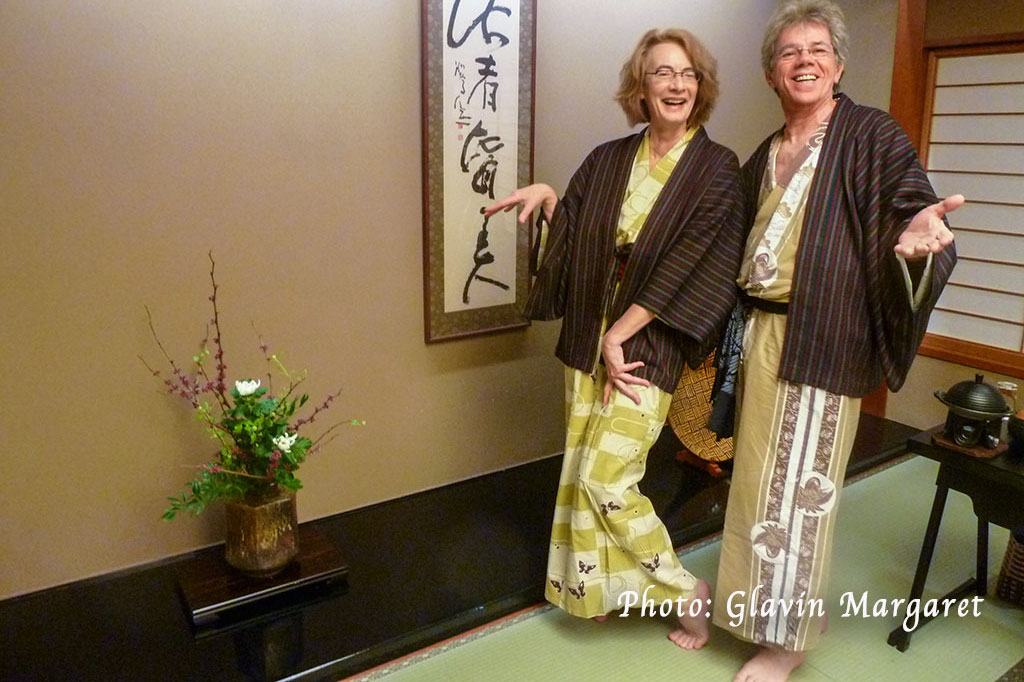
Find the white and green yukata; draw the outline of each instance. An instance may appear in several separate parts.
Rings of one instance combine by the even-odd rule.
[[[668,533],[649,501],[636,487],[645,471],[647,453],[660,434],[671,402],[671,395],[655,386],[634,386],[642,401],[639,406],[615,389],[607,406],[601,407],[607,373],[595,356],[595,369],[592,374],[565,367],[567,436],[550,543],[545,598],[573,615],[586,618],[604,615],[621,607],[623,595],[629,592],[656,602],[692,598],[698,580],[683,568],[674,550]],[[650,170],[649,165],[649,140],[646,134],[636,154],[614,237],[617,247],[635,242],[653,205],[695,132],[694,128]]]
[[[838,502],[858,425],[861,400],[778,378],[788,316],[753,308],[745,329],[737,397],[735,454],[713,610],[713,622],[741,639],[793,651],[812,649],[818,641],[827,592]],[[781,135],[773,142],[758,199],[758,211],[748,241],[737,284],[751,296],[774,302],[789,302],[807,199],[827,127],[826,121],[809,141],[805,159],[789,181],[776,182],[775,161]],[[925,295],[926,283],[913,299],[913,306]],[[928,268],[922,281],[928,283]],[[745,615],[737,617],[741,605]]]

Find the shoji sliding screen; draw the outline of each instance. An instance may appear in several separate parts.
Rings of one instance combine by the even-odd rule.
[[[928,75],[934,86],[930,112],[926,110],[926,168],[939,196],[961,193],[969,199],[963,207],[949,216],[960,259],[931,319],[928,333],[974,345],[987,346],[1005,353],[1024,353],[1024,51],[989,54],[956,54],[967,50],[961,49],[950,54],[934,53]]]

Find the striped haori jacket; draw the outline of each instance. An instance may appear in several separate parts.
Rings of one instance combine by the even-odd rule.
[[[893,250],[907,223],[918,211],[938,201],[908,137],[887,112],[858,105],[841,93],[829,123],[818,165],[810,187],[791,294],[779,378],[822,388],[835,393],[861,398],[881,385],[884,377],[892,391],[901,388],[925,332],[929,315],[956,263],[954,244],[934,256],[930,292],[915,313],[911,310],[900,265]],[[764,141],[742,169],[748,211],[755,210],[758,188],[763,176],[773,135]]]
[[[547,320],[565,317],[555,355],[567,365],[585,372],[594,372],[598,358],[602,319],[606,314],[610,326],[635,302],[658,316],[623,345],[626,361],[643,361],[646,365],[632,372],[671,394],[675,389],[686,362],[696,368],[709,353],[736,299],[735,279],[743,249],[744,207],[738,160],[732,151],[710,140],[701,128],[691,140],[650,212],[633,248],[616,289],[619,267],[615,254],[615,231],[633,163],[643,132],[603,144],[591,152],[571,179],[563,199],[556,205],[544,257],[524,313],[531,319]]]

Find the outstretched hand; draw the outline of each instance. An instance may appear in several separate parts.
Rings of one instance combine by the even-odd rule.
[[[956,194],[923,209],[917,213],[900,236],[894,250],[898,254],[907,259],[916,259],[924,257],[931,253],[939,253],[954,240],[954,235],[941,219],[948,213],[960,207],[965,201],[964,195]]]
[[[488,217],[500,211],[508,211],[520,205],[524,208],[520,213],[518,219],[519,223],[525,223],[536,208],[541,207],[545,214],[546,219],[550,222],[558,198],[554,190],[548,185],[541,183],[536,183],[518,189],[508,196],[489,206],[484,209],[484,215]]]

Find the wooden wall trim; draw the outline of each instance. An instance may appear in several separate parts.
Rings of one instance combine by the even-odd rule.
[[[887,384],[883,382],[883,385],[870,394],[863,398],[861,404],[861,412],[872,415],[884,419],[888,394],[888,389]]]
[[[1024,354],[1009,350],[934,334],[927,334],[919,350],[919,354],[976,368],[1024,379]]]
[[[1005,34],[982,35],[931,40],[924,42],[923,47],[927,49],[933,49],[951,47],[966,46],[999,45],[1024,41],[1024,33],[1003,33]]]
[[[924,46],[926,53],[935,57],[948,57],[999,54],[1024,50],[1024,34],[1004,34],[1004,40],[996,41],[986,41],[979,38],[979,43],[967,43],[961,40],[934,41]]]
[[[917,150],[921,150],[923,111],[922,95],[925,91],[925,81],[927,66],[925,59],[924,44],[926,9],[927,0],[899,0],[890,101],[890,113],[902,127]],[[888,388],[884,385],[862,400],[862,412],[879,416],[885,416]]]
[[[890,97],[890,112],[901,125],[916,148],[921,149],[923,113],[927,66],[924,43],[927,0],[899,0],[893,73]]]

